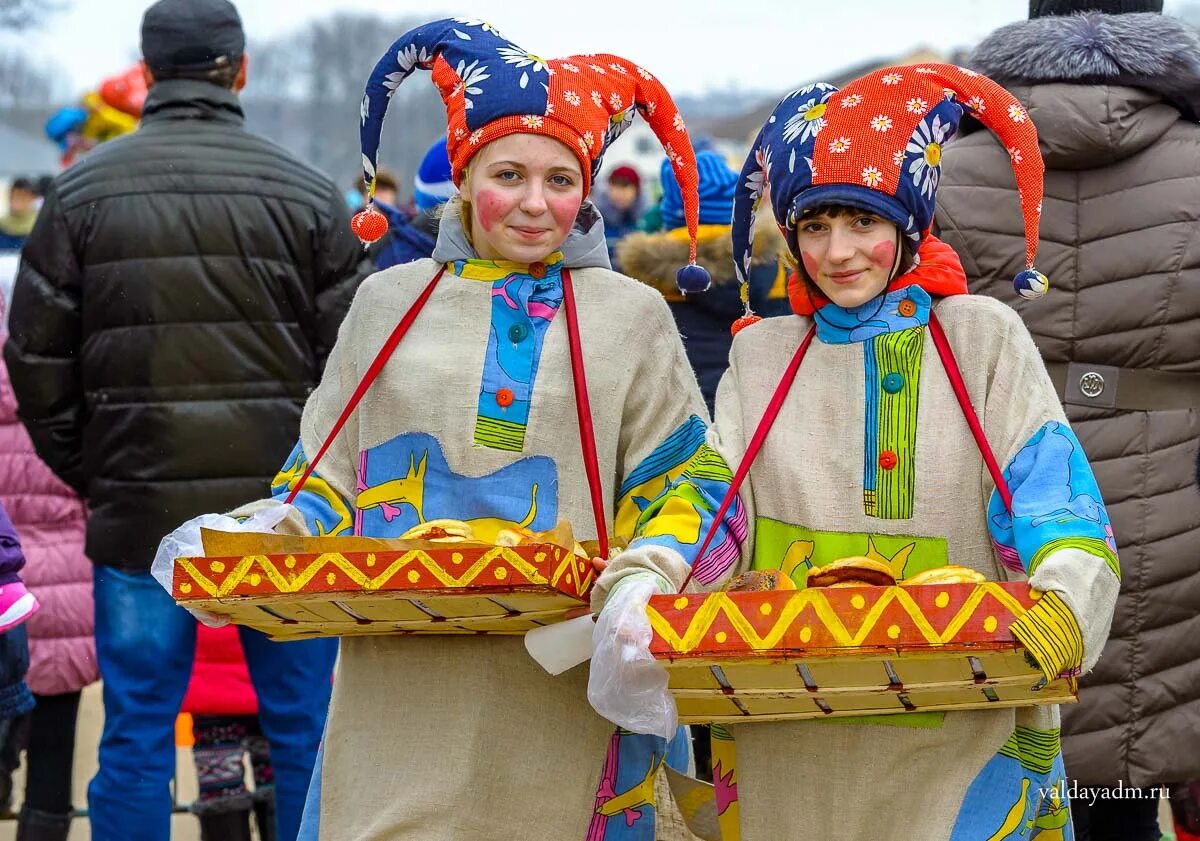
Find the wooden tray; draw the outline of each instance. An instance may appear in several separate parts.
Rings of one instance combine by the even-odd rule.
[[[304,538],[273,535],[205,531],[205,556],[175,560],[173,595],[181,605],[230,616],[234,623],[253,627],[277,639],[384,634],[520,634],[536,626],[561,621],[566,610],[587,605],[595,574],[591,563],[557,541],[509,547],[480,544],[341,538]]]
[[[793,591],[744,592],[655,596],[647,609],[654,632],[650,651],[666,665],[682,723],[739,723],[749,719],[778,720],[986,708],[1072,702],[1077,694],[1077,680],[1064,677],[1041,686],[1041,672],[1026,662],[1023,648],[1007,628],[1040,597],[1024,582],[924,585],[905,587],[816,588]]]

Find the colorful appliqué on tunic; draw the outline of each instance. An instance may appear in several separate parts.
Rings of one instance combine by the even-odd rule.
[[[360,453],[356,478],[356,495],[353,506],[343,499],[315,472],[294,502],[314,534],[397,537],[419,523],[447,518],[467,521],[480,539],[490,542],[501,528],[526,528],[536,531],[550,530],[557,524],[558,482],[556,466],[549,456],[528,457],[481,477],[471,477],[452,471],[436,438],[424,433],[406,433]],[[284,499],[307,465],[299,444],[271,486],[274,497]]]
[[[1002,748],[983,768],[969,787],[951,837],[951,841],[1069,841],[1074,838],[1068,806],[1066,779],[1061,755],[1059,729],[1047,730],[1018,726]]]
[[[628,476],[619,491],[615,527],[618,538],[655,543],[675,550],[693,566],[697,582],[708,584],[721,580],[735,565],[748,532],[746,512],[739,498],[734,500],[703,557],[694,558],[732,481],[732,472],[722,457],[706,443],[706,424],[698,417],[692,416],[651,452]]]
[[[554,252],[545,264],[540,264],[535,276],[528,265],[505,261],[461,260],[447,265],[450,270],[463,278],[491,282],[491,320],[474,432],[474,443],[489,448],[517,452],[523,449],[532,396],[545,335],[563,300],[561,252]]]
[[[655,781],[664,763],[681,772],[686,772],[688,763],[688,729],[682,726],[670,742],[660,737],[649,736],[618,729],[612,735],[597,787],[595,809],[584,841],[655,841],[656,808]]]
[[[918,286],[909,286],[892,292],[856,308],[844,309],[829,304],[816,312],[817,336],[827,344],[862,343],[864,358],[865,407],[863,496],[864,512],[869,516],[885,519],[912,519],[916,476],[916,441],[921,363],[931,303],[930,295]]]

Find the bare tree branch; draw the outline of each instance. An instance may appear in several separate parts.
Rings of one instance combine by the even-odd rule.
[[[50,105],[56,100],[60,90],[59,80],[51,70],[36,64],[24,54],[18,51],[0,53],[0,107],[8,108],[37,107],[45,107]]]
[[[66,0],[0,0],[0,29],[12,32],[21,32],[41,27],[50,16],[65,9],[68,5]]]
[[[368,76],[381,55],[399,35],[423,21],[415,19],[390,19],[374,14],[340,13],[311,22],[298,31],[266,42],[251,43],[249,82],[243,95],[250,124],[347,186],[359,170],[359,106]],[[404,175],[414,172],[427,146],[445,130],[444,109],[426,71],[416,73],[393,97],[381,147],[382,164]]]

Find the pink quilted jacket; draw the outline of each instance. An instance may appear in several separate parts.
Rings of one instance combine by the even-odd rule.
[[[93,633],[94,619],[91,564],[84,552],[85,507],[78,497],[37,457],[29,437],[16,415],[16,404],[5,365],[0,360],[0,498],[18,532],[27,563],[21,575],[24,582],[40,601],[41,609],[27,622],[31,664],[25,681],[36,695],[53,695],[79,690],[98,679]]]

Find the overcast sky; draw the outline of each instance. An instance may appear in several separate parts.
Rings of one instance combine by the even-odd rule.
[[[996,27],[1026,17],[1027,0],[946,0],[934,4],[891,0],[821,0],[727,0],[691,2],[676,0],[604,0],[596,5],[535,0],[492,0],[438,8],[427,0],[241,0],[237,2],[250,40],[270,38],[300,26],[305,21],[344,9],[399,15],[420,15],[431,20],[441,16],[466,15],[485,18],[496,24],[504,35],[530,51],[551,57],[580,52],[606,51],[621,54],[655,71],[672,91],[682,94],[729,87],[780,89],[870,58],[899,54],[923,45],[945,50],[974,43]],[[71,94],[84,91],[137,58],[139,24],[148,0],[70,0],[71,10],[52,17],[44,30],[24,35],[19,43],[62,74]],[[1168,13],[1185,0],[1166,0]]]

